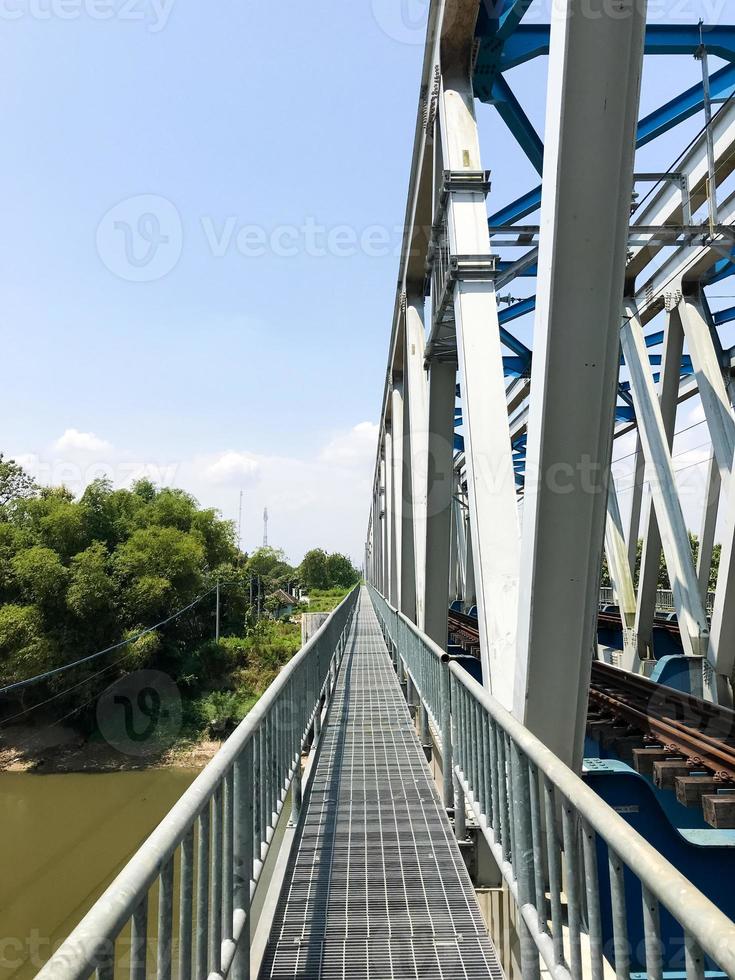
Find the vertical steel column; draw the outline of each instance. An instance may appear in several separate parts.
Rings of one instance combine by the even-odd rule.
[[[429,429],[428,406],[428,380],[424,365],[425,338],[424,321],[424,296],[409,292],[406,296],[405,331],[405,381],[408,391],[408,413],[410,440],[407,456],[411,477],[411,502],[415,588],[416,620],[419,629],[424,630],[425,621],[426,548],[428,436]]]
[[[426,634],[443,649],[446,649],[449,584],[451,502],[453,483],[453,434],[456,379],[456,370],[453,364],[432,360],[429,369],[429,434],[427,480],[426,566],[424,612]]]
[[[471,523],[468,518],[465,517],[466,535],[465,576],[465,583],[464,600],[466,613],[476,602],[476,588],[475,583]]]
[[[406,370],[404,370],[403,397],[403,411],[402,456],[401,460],[402,474],[401,537],[400,576],[401,611],[412,621],[416,623],[416,583],[414,523],[412,452],[413,439],[412,435],[410,402],[412,395]],[[407,354],[404,350],[404,367]]]
[[[403,459],[404,447],[403,443],[404,425],[403,382],[395,378],[391,393],[391,432],[392,454],[391,480],[392,494],[392,530],[392,553],[391,557],[392,569],[391,577],[392,584],[391,601],[395,608],[403,611],[401,586],[402,582],[402,543],[404,499],[403,490]]]
[[[381,593],[388,598],[391,590],[390,569],[390,527],[391,523],[390,510],[390,481],[388,460],[390,459],[390,447],[389,434],[384,432],[382,451],[380,462],[380,490],[382,498],[381,512],[382,516],[381,555]]]
[[[645,27],[645,3],[621,0],[614,13],[605,0],[567,0],[552,7],[537,299],[527,453],[518,634],[518,662],[513,711],[554,752],[575,768],[581,764],[592,650],[595,643],[601,561],[619,362],[618,333],[623,292]]]
[[[519,532],[514,470],[507,418],[507,405],[495,287],[491,271],[486,278],[464,278],[460,267],[463,257],[472,256],[473,262],[485,261],[489,271],[491,263],[484,187],[473,188],[467,177],[483,173],[472,89],[465,66],[445,63],[439,103],[443,166],[451,178],[447,213],[450,249],[459,264],[454,290],[454,310],[462,405],[469,507],[484,685],[508,708],[512,704],[519,565]]]

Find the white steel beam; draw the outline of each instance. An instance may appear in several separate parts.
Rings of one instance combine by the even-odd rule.
[[[500,333],[494,283],[490,277],[485,280],[460,280],[454,286],[454,312],[463,415],[469,507],[484,684],[503,705],[512,707],[512,699],[519,562],[519,536],[515,485],[508,425]],[[465,72],[444,76],[440,100],[443,169],[455,175],[482,170],[473,94]],[[462,189],[449,194],[448,223],[451,253],[456,256],[489,257],[491,253],[484,192]]]
[[[632,630],[635,618],[636,604],[633,581],[614,479],[610,478],[608,490],[608,507],[605,534],[605,549],[608,561],[608,566],[615,596],[620,612],[625,639]]]
[[[631,509],[629,518],[627,539],[629,563],[632,575],[635,576],[638,553],[638,542],[640,531],[641,510],[645,469],[645,460],[639,434],[636,434],[636,447],[634,455],[633,483]]]
[[[661,540],[656,514],[651,493],[646,498],[643,521],[641,565],[638,586],[635,625],[635,637],[638,656],[643,659],[653,659],[653,629],[660,572]],[[677,400],[680,384],[681,362],[684,336],[680,318],[675,310],[667,317],[658,390],[660,412],[668,452],[672,449],[677,411]],[[638,428],[638,440],[642,436]]]
[[[568,0],[552,7],[538,280],[523,520],[515,714],[562,759],[577,768],[581,763],[591,663],[596,638],[599,586],[619,360],[618,332],[624,277],[645,25],[645,4],[621,3],[615,16],[604,0]]]
[[[414,588],[417,626],[423,631],[425,620],[425,588],[428,452],[428,378],[424,366],[425,335],[424,322],[424,296],[413,293],[406,297],[405,328],[405,382],[408,394],[409,445],[405,455],[410,471],[414,574]]]
[[[455,365],[434,360],[430,363],[429,374],[429,430],[427,476],[426,566],[424,607],[425,633],[442,648],[446,650],[450,555],[451,507],[454,482],[453,465],[453,448],[456,369]]]
[[[413,476],[411,464],[412,448],[412,441],[410,415],[410,401],[411,395],[408,383],[404,374],[402,414],[403,418],[403,431],[401,464],[402,481],[401,532],[400,563],[400,588],[401,610],[411,621],[416,622],[416,580],[413,520]]]
[[[718,463],[713,453],[709,462],[701,528],[699,536],[699,548],[697,560],[697,573],[702,599],[706,606],[709,587],[709,583],[718,513],[721,487],[720,471]]]
[[[639,429],[650,472],[650,491],[655,509],[677,613],[683,647],[688,655],[707,656],[709,629],[705,611],[700,594],[687,531],[676,487],[673,467],[660,407],[656,396],[641,324],[636,306],[631,300],[625,304],[625,314],[621,331],[621,341],[626,364],[630,373],[630,381]],[[711,685],[708,693],[714,694]]]
[[[714,456],[718,464],[721,482],[727,493],[729,485],[735,448],[735,420],[723,376],[722,367],[714,345],[706,312],[698,298],[685,297],[680,301],[678,309],[692,361],[700,397],[712,443]]]
[[[402,611],[402,540],[404,499],[403,492],[403,439],[404,431],[403,408],[403,386],[401,380],[394,380],[391,396],[392,475],[392,550],[391,561],[392,565],[391,578],[392,586],[391,601],[396,608]]]

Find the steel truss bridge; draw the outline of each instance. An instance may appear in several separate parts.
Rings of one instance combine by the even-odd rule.
[[[735,26],[647,24],[645,0],[561,0],[549,25],[523,23],[531,0],[432,0],[430,12],[365,553],[366,585],[353,591],[294,659],[39,975],[50,980],[82,978],[366,977],[655,978],[735,976],[735,923],[634,825],[636,806],[606,802],[582,762],[598,627],[600,571],[604,551],[623,635],[615,667],[596,665],[591,725],[610,727],[601,710],[611,703],[651,724],[637,751],[689,771],[697,753],[671,760],[667,732],[686,748],[694,736],[676,727],[664,709],[669,702],[718,720],[707,736],[712,767],[735,758],[729,717],[735,650],[734,350],[723,338],[735,311],[713,300],[712,288],[735,273]],[[705,698],[673,695],[645,715],[653,641],[660,559],[663,551],[682,650]],[[672,450],[679,405],[698,398],[711,450],[697,563],[693,559]],[[490,104],[540,178],[540,184],[505,206],[480,151],[480,103]],[[644,58],[696,57],[702,80],[646,115],[639,110]],[[517,67],[546,58],[546,124],[543,143],[512,89]],[[635,152],[691,118],[703,123],[672,165],[639,173]],[[610,464],[617,439],[633,443],[634,491],[624,524]],[[475,637],[480,659],[473,673],[447,652],[450,603],[456,627]],[[715,537],[723,543],[711,616],[708,589]],[[484,919],[472,885],[484,879]],[[636,739],[625,725],[613,736]],[[644,547],[636,576],[637,539]]]

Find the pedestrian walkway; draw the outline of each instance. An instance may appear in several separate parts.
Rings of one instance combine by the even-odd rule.
[[[456,980],[504,976],[476,903],[474,891],[450,825],[438,797],[366,589],[363,589],[323,732],[312,785],[305,801],[300,830],[293,850],[261,970],[260,978],[335,978],[376,980],[434,978]]]

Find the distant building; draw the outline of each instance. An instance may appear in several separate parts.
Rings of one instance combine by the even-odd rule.
[[[298,601],[295,597],[286,592],[282,589],[278,589],[272,595],[268,597],[273,608],[273,614],[275,618],[281,619],[290,617],[293,613]]]

